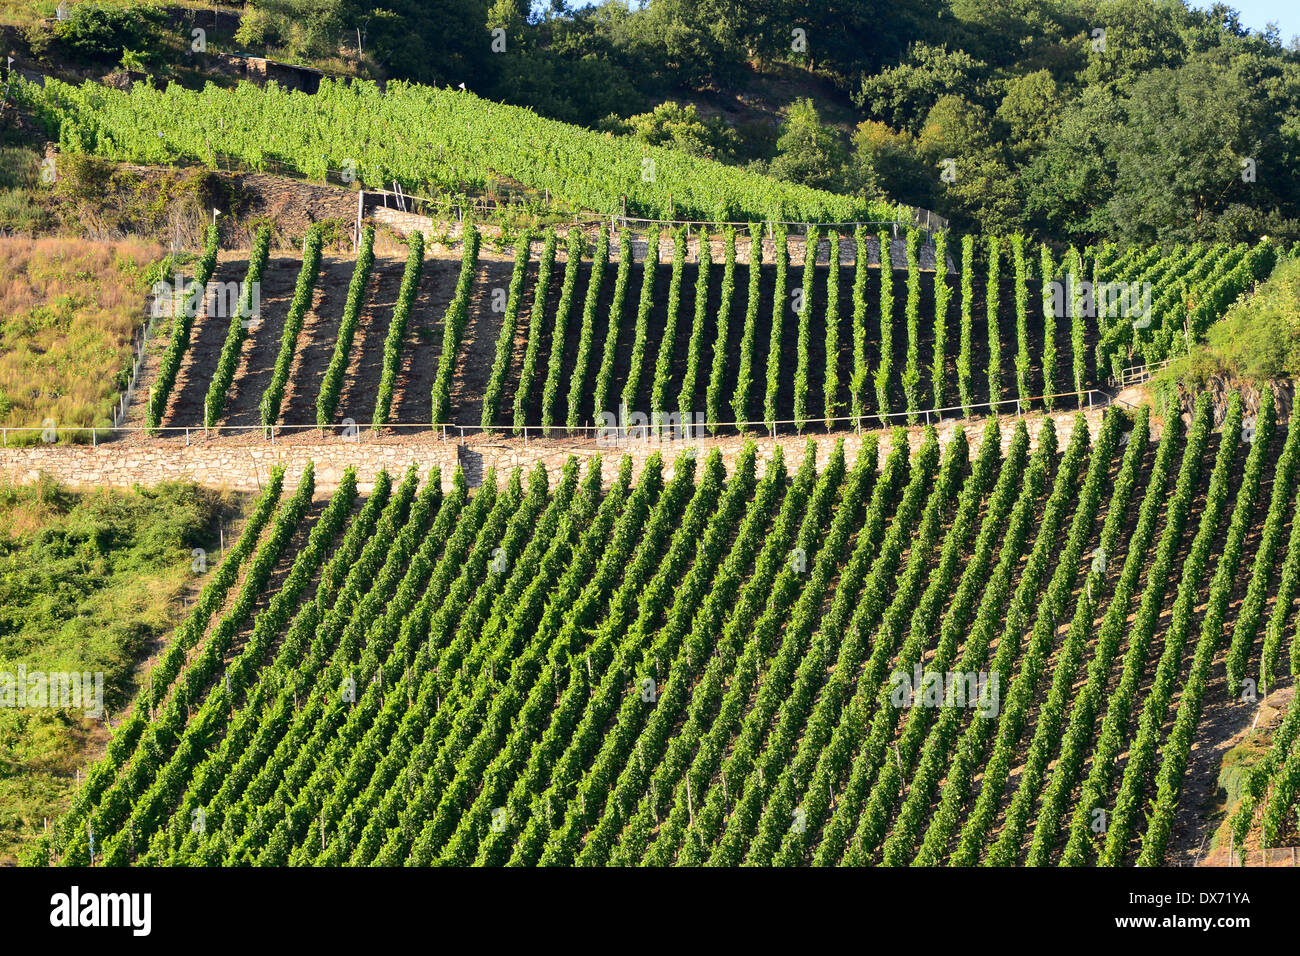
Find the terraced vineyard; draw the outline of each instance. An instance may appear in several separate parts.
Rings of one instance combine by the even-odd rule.
[[[41,86],[19,83],[14,94],[39,113],[63,147],[132,162],[172,164],[182,161],[214,164],[219,154],[262,169],[268,161],[281,163],[306,176],[323,180],[331,170],[373,188],[391,188],[396,181],[415,194],[476,192],[505,178],[586,209],[608,214],[618,211],[657,218],[845,220],[894,220],[901,212],[895,204],[846,196],[781,181],[664,147],[648,146],[629,137],[611,137],[539,116],[531,110],[488,101],[471,93],[395,81],[381,89],[374,83],[324,80],[315,94],[243,83],[232,89],[186,90],[176,83],[161,89],[142,83],[125,92],[90,81],[77,87],[53,79]]]
[[[1077,407],[1116,370],[1183,351],[1276,259],[1272,246],[1115,250],[1032,254],[1022,239],[963,241],[952,272],[931,265],[950,262],[946,234],[924,249],[920,232],[813,232],[795,242],[777,226],[768,240],[757,223],[746,237],[728,229],[710,242],[680,230],[639,237],[606,229],[524,236],[510,257],[487,255],[473,226],[456,262],[427,257],[421,237],[411,238],[405,259],[374,255],[374,231],[365,230],[356,260],[322,257],[318,233],[308,234],[301,258],[271,257],[260,247],[248,259],[218,257],[215,228],[194,270],[196,283],[262,284],[257,317],[242,300],[228,316],[197,290],[180,310],[151,386],[148,425],[463,425],[518,433],[526,426],[561,431],[672,416],[707,425],[712,433],[845,427],[864,421],[923,423],[929,409],[947,409],[942,417],[1031,408]]]
[[[719,454],[651,460],[634,481],[629,461],[491,477],[472,495],[460,475],[382,475],[363,502],[351,473],[317,512],[311,469],[284,501],[279,471],[77,797],[49,845],[52,860],[75,864],[516,864],[1153,864],[1186,852],[1186,784],[1205,769],[1190,748],[1205,714],[1237,711],[1241,680],[1269,686],[1300,665],[1295,613],[1300,430],[1279,428],[1268,391],[1258,415],[1246,417],[1235,395],[1217,432],[1207,395],[1188,424],[1172,416],[1156,436],[1147,412],[1108,411],[1094,437],[1081,416],[1067,434],[990,421],[974,449],[959,428],[945,444],[927,427],[914,449],[901,429],[884,450],[869,435],[852,456],[841,442],[819,471],[811,442],[803,461],[761,460],[751,445],[727,472]],[[1295,837],[1295,707],[1250,779],[1240,836],[1261,819],[1268,842]]]
[[[1277,250],[1266,240],[1253,247],[1246,244],[1178,245],[1161,255],[1157,250],[1135,248],[1121,254],[1112,249],[1104,250],[1095,263],[1095,290],[1105,290],[1108,283],[1140,291],[1149,285],[1154,291],[1145,302],[1142,316],[1129,318],[1130,303],[1112,295],[1109,309],[1101,311],[1101,340],[1097,347],[1098,368],[1113,367],[1116,374],[1136,360],[1142,364],[1154,364],[1172,356],[1186,353],[1190,342],[1199,341],[1233,301],[1257,282],[1267,277],[1277,260]]]

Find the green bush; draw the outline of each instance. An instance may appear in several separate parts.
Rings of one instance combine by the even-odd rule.
[[[229,521],[236,505],[234,498],[187,484],[168,484],[126,492],[103,490],[85,494],[73,493],[47,479],[25,486],[0,482],[0,628],[0,670],[13,672],[21,661],[29,670],[103,672],[106,711],[117,717],[136,687],[136,667],[152,643],[166,636],[179,612],[179,597],[194,580],[192,549],[217,547],[217,520]],[[0,861],[8,862],[40,835],[42,818],[62,813],[74,791],[74,771],[94,755],[98,740],[81,711],[0,708],[0,743],[7,757],[0,772]]]
[[[81,3],[71,8],[68,19],[57,24],[54,32],[57,43],[67,53],[92,60],[116,63],[130,50],[137,59],[147,62],[158,62],[165,16],[160,8],[132,8],[94,3]]]
[[[1240,300],[1231,307],[1223,319],[1210,328],[1205,347],[1193,355],[1189,372],[1195,381],[1217,372],[1227,372],[1247,380],[1259,380],[1300,375],[1300,260],[1290,259],[1281,263],[1270,278],[1253,296]]]
[[[1281,260],[1268,280],[1252,295],[1238,299],[1220,321],[1210,326],[1204,343],[1193,348],[1190,354],[1177,359],[1153,379],[1151,388],[1162,408],[1177,401],[1180,389],[1194,393],[1215,377],[1231,381],[1261,383],[1274,379],[1300,376],[1300,259]]]

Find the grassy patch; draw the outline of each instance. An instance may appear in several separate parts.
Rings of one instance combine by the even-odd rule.
[[[72,239],[0,238],[0,425],[8,427],[42,427],[51,420],[57,429],[110,425],[115,400],[129,379],[133,336],[143,319],[149,265],[159,257],[161,248],[142,242],[99,243]],[[39,431],[7,436],[10,443],[41,441]]]
[[[0,672],[17,676],[19,664],[28,672],[88,672],[104,674],[104,705],[109,716],[121,712],[134,693],[141,662],[180,617],[180,596],[201,581],[193,574],[191,552],[196,547],[215,549],[218,522],[234,516],[241,499],[188,484],[171,484],[131,492],[103,491],[76,495],[47,480],[31,486],[0,485]],[[65,809],[80,769],[100,754],[108,738],[104,724],[77,710],[0,707],[0,863],[14,860],[24,844],[41,834],[44,819],[53,819]]]
[[[48,187],[42,193],[41,166],[42,156],[32,143],[25,142],[10,130],[0,140],[0,234],[14,234],[35,235],[53,228],[57,220],[50,207]]]
[[[1211,839],[1209,847],[1211,851],[1227,845],[1231,839],[1230,820],[1241,798],[1243,786],[1251,768],[1265,758],[1271,748],[1271,733],[1264,730],[1253,730],[1243,740],[1223,755],[1217,780],[1218,788],[1212,809],[1212,816],[1222,821]]]
[[[1251,294],[1244,296],[1230,307],[1222,319],[1210,327],[1205,342],[1193,348],[1190,355],[1176,361],[1157,377],[1157,383],[1178,382],[1194,392],[1215,377],[1256,383],[1300,375],[1300,257],[1280,260],[1269,278]]]

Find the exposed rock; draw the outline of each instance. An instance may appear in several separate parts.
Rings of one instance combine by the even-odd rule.
[[[1240,393],[1244,415],[1255,415],[1260,408],[1262,392],[1259,384],[1231,379],[1225,376],[1215,375],[1206,382],[1203,389],[1211,395],[1215,427],[1220,426],[1226,416],[1229,398],[1233,390]],[[1287,378],[1269,381],[1268,386],[1272,390],[1279,421],[1289,421],[1295,396],[1295,383]],[[1179,397],[1184,421],[1190,425],[1198,394],[1180,386]]]

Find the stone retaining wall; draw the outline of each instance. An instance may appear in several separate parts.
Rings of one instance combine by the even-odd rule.
[[[404,236],[418,230],[431,242],[437,237],[455,246],[463,231],[463,224],[457,221],[446,222],[378,204],[374,194],[368,194],[365,216],[370,222]],[[808,254],[804,235],[789,235],[786,240],[790,266],[802,267]],[[892,267],[898,271],[907,268],[905,232],[900,229],[890,244],[889,255]],[[856,260],[856,246],[852,232],[842,233],[838,259],[840,266],[853,266]],[[646,262],[649,250],[648,239],[637,233],[629,233],[629,249],[635,263]],[[922,241],[918,250],[918,264],[922,271],[933,271],[937,258],[933,241]],[[736,261],[741,264],[749,264],[753,244],[747,232],[741,231],[736,237]],[[661,232],[658,253],[660,265],[672,263],[674,247],[672,235],[665,230]],[[708,238],[711,261],[720,264],[725,260],[725,241],[719,234]],[[869,265],[878,267],[881,261],[879,240],[874,230],[866,241]],[[686,261],[699,262],[701,235],[697,229],[688,239],[686,245]],[[765,235],[761,240],[762,262],[775,263],[776,245],[773,239]],[[817,246],[817,263],[823,265],[829,264],[830,251],[828,238],[823,234]],[[587,225],[582,228],[588,239],[588,256],[595,241],[598,225]],[[479,231],[484,238],[498,235],[501,230],[492,224],[480,224]],[[610,259],[617,262],[621,254],[616,236],[611,239]],[[534,239],[531,254],[534,258],[540,255],[544,242],[540,239]],[[563,262],[566,245],[562,239],[557,246],[558,258]],[[951,253],[945,263],[948,272],[956,273]],[[513,246],[508,246],[503,255],[513,259]]]
[[[242,436],[214,436],[188,445],[176,440],[118,440],[92,447],[81,445],[0,448],[0,476],[25,484],[44,474],[71,487],[126,487],[182,480],[239,491],[257,492],[276,463],[286,467],[286,487],[293,488],[308,460],[315,462],[318,491],[324,495],[336,487],[346,467],[357,468],[360,488],[368,491],[380,469],[399,474],[414,462],[422,473],[438,464],[446,487],[459,463],[473,486],[480,484],[490,468],[503,477],[511,468],[541,462],[555,475],[572,453],[582,459],[603,456],[605,481],[612,480],[623,453],[631,456],[635,475],[653,452],[660,452],[669,468],[677,456],[692,446],[701,455],[718,448],[730,472],[747,439],[739,437],[685,441],[602,443],[595,440],[486,438],[479,435],[461,442],[424,433],[419,436],[369,436],[364,431],[358,440],[301,435],[271,442]],[[866,435],[876,434],[882,458],[891,446],[888,431],[865,431],[860,435],[854,432],[816,433],[809,436],[753,436],[761,463],[770,460],[777,445],[781,446],[789,468],[797,467],[809,437],[817,444],[818,466],[824,465],[837,441],[843,439],[850,462],[855,458]],[[938,428],[941,443],[947,445],[958,427],[965,431],[973,449],[978,448],[985,426],[983,419],[942,422]],[[1062,444],[1072,426],[1073,413],[1024,416],[1034,440],[1048,418],[1054,418]],[[1097,408],[1083,412],[1095,437],[1105,409]],[[1004,448],[1012,433],[1015,416],[1004,416],[1002,434]],[[920,444],[923,428],[907,429],[912,448]]]

